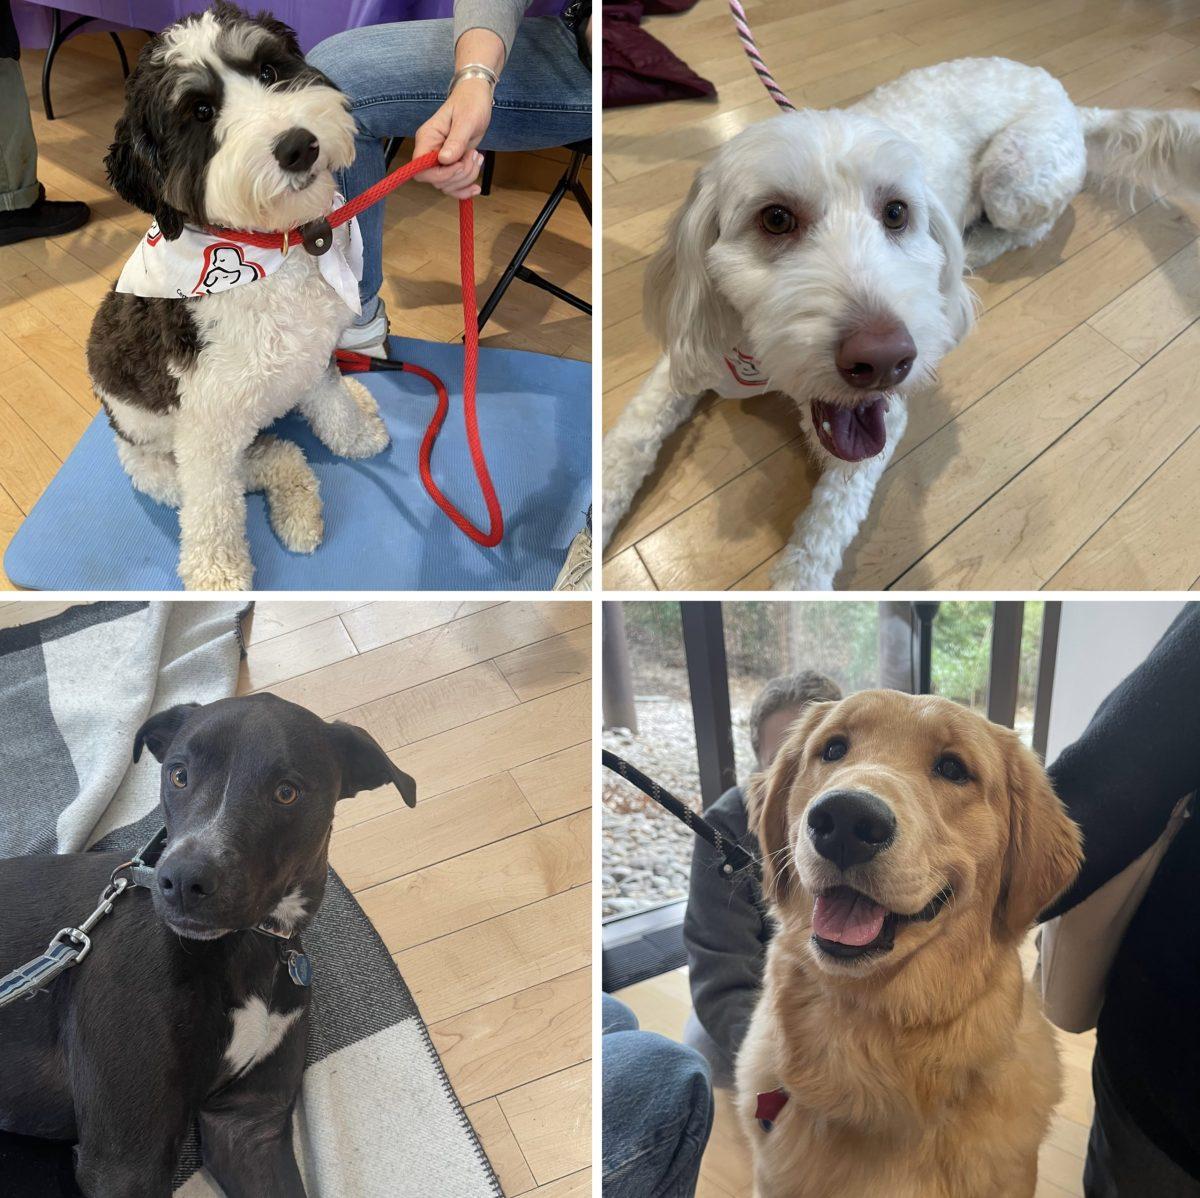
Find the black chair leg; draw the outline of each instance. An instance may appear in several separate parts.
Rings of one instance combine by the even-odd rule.
[[[116,47],[124,79],[128,79],[130,72],[130,68],[125,48],[119,35],[116,31],[110,31],[110,36]]]
[[[566,194],[568,186],[565,175],[554,188],[516,253],[510,261],[499,281],[479,313],[478,326],[481,331],[489,319],[549,221]]]
[[[480,179],[481,195],[486,196],[491,196],[495,168],[496,156],[495,150],[484,151],[484,162]]]
[[[579,178],[586,156],[582,151],[574,151],[567,169],[554,188],[538,216],[479,313],[478,327],[481,332],[514,279],[518,278],[542,289],[588,314],[592,312],[591,305],[569,292],[549,282],[524,266],[526,259],[565,196],[569,193],[575,197],[590,225],[591,221],[590,199]]]
[[[43,67],[42,78],[42,99],[46,120],[55,120],[51,99],[50,86],[52,65],[61,45],[76,31],[93,20],[91,16],[82,16],[73,21],[64,29],[61,23],[61,11],[56,8],[51,8],[51,32]],[[117,39],[121,55],[123,68],[128,75],[128,66],[123,47]]]

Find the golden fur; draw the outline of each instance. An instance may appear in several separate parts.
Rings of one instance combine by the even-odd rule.
[[[1081,860],[1080,836],[1051,789],[1039,763],[1012,733],[942,698],[876,691],[810,707],[794,726],[768,774],[754,779],[749,805],[764,857],[764,883],[779,930],[768,951],[763,993],[738,1060],[738,1106],[754,1151],[756,1198],[1033,1198],[1039,1148],[1061,1088],[1054,1036],[1021,972],[1017,947],[1038,913],[1073,881]],[[849,885],[900,916],[917,914],[948,884],[953,896],[929,922],[898,922],[892,951],[849,961],[827,956],[812,938],[813,895],[836,885]],[[810,802],[837,787],[868,791],[891,807],[898,825],[894,840],[871,861],[842,870],[813,850],[802,815]],[[756,1094],[778,1088],[790,1095],[771,1132],[755,1121]],[[949,752],[967,767],[969,779],[955,783],[935,772],[934,763]],[[830,762],[822,754],[833,737],[846,738],[845,756]]]

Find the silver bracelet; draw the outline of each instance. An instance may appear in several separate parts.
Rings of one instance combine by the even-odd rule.
[[[494,92],[499,81],[498,74],[484,64],[472,63],[466,65],[454,73],[450,82],[447,94],[448,96],[461,80],[469,78],[478,78],[486,80],[489,84],[494,104]]]

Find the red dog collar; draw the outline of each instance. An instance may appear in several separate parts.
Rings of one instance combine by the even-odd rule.
[[[757,1101],[755,1117],[764,1131],[770,1132],[780,1113],[789,1100],[789,1096],[785,1090],[780,1088],[769,1092],[762,1092],[757,1095]]]

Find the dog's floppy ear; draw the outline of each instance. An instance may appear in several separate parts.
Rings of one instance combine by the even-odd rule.
[[[788,800],[799,770],[809,734],[826,712],[835,705],[832,701],[809,703],[793,725],[771,766],[751,779],[747,795],[749,823],[759,842],[762,861],[764,895],[778,906],[793,894],[798,883],[792,858],[789,819]]]
[[[136,117],[127,112],[119,118],[114,131],[114,140],[104,161],[108,177],[114,189],[122,199],[154,217],[163,236],[169,241],[180,237],[184,224],[183,215],[161,198],[163,179],[158,163],[158,153],[150,134]],[[132,95],[132,86],[127,87],[127,96]],[[137,70],[130,79],[130,85],[137,74]]]
[[[939,279],[939,289],[955,344],[962,340],[974,324],[977,301],[964,280],[965,260],[962,234],[954,224],[945,208],[932,192],[926,192],[929,214],[930,235],[943,251],[944,260]]]
[[[133,754],[133,760],[136,764],[140,759],[143,748],[148,749],[157,761],[162,762],[169,746],[179,729],[186,720],[201,704],[189,701],[164,710],[152,716],[144,722],[135,735]]]
[[[720,368],[720,355],[729,349],[736,337],[736,319],[710,277],[706,261],[707,251],[716,243],[719,234],[716,190],[706,167],[697,176],[682,207],[676,212],[667,231],[666,240],[647,266],[644,283],[644,307],[648,325],[670,357],[672,386],[685,393],[703,390],[713,385],[713,371]]]
[[[1005,856],[997,916],[1006,933],[1013,937],[1022,937],[1040,913],[1074,882],[1082,862],[1082,840],[1079,828],[1068,816],[1038,759],[1009,731],[1004,735],[1010,808],[1009,840]]]
[[[397,768],[376,741],[363,729],[336,720],[329,727],[334,746],[341,762],[341,788],[339,798],[344,798],[391,783],[397,788],[407,806],[414,807],[416,803],[416,784],[413,778]]]

